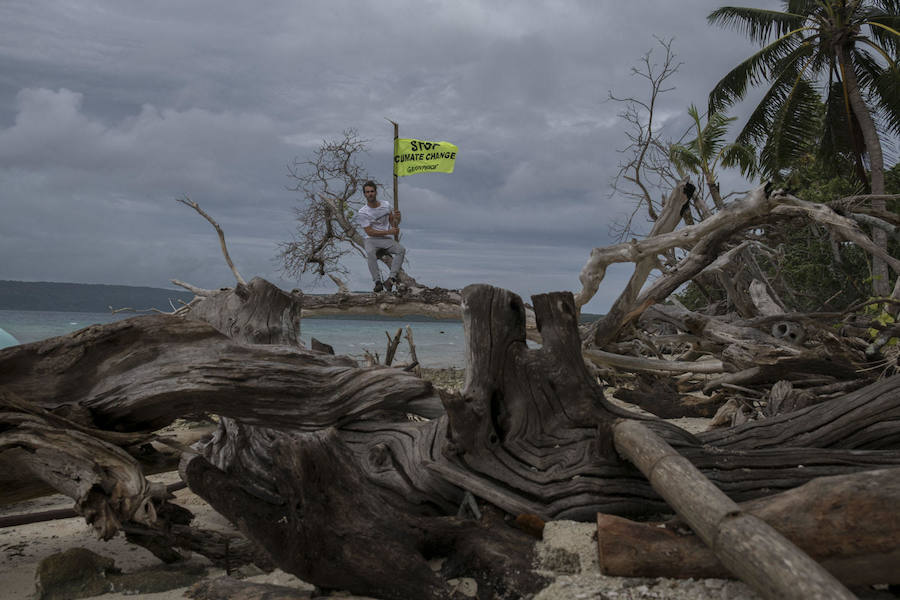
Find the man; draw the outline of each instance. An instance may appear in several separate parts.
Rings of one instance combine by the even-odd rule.
[[[357,212],[357,222],[363,229],[365,236],[365,249],[367,254],[368,266],[375,285],[374,292],[378,293],[384,290],[390,291],[398,282],[397,276],[401,268],[405,253],[405,248],[391,237],[399,233],[399,225],[401,218],[400,211],[392,211],[388,203],[377,201],[377,185],[372,181],[367,181],[362,187],[367,204]],[[391,267],[389,276],[382,284],[377,255],[378,251],[385,251],[392,256]]]

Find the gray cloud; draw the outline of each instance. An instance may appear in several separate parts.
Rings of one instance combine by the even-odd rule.
[[[713,83],[753,49],[733,33],[708,27],[704,17],[720,3],[708,1],[607,3],[579,1],[513,3],[480,1],[286,2],[158,1],[154,2],[6,0],[0,12],[0,279],[75,281],[161,286],[173,277],[211,288],[231,281],[211,226],[173,199],[188,194],[224,226],[232,256],[245,276],[262,275],[288,288],[298,284],[278,278],[278,243],[290,239],[296,196],[288,191],[287,162],[308,156],[320,142],[354,126],[371,144],[366,168],[383,183],[390,181],[391,118],[400,122],[402,136],[448,140],[461,147],[455,174],[403,177],[400,188],[410,272],[424,282],[451,287],[486,281],[529,294],[561,289],[578,290],[578,274],[592,247],[611,243],[609,225],[629,213],[628,200],[608,194],[625,141],[616,103],[605,102],[610,89],[620,96],[644,95],[645,84],[629,72],[658,37],[676,37],[674,48],[684,63],[658,108],[672,137],[684,131],[688,104],[701,104]],[[604,311],[621,288],[628,269],[613,269],[589,310]],[[365,290],[371,285],[362,258],[350,258],[351,286]]]

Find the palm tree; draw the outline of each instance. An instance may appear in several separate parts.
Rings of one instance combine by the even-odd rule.
[[[821,139],[820,150],[825,158],[842,154],[856,157],[857,174],[876,196],[884,194],[884,164],[879,128],[894,134],[900,133],[900,71],[897,64],[897,55],[900,44],[900,0],[786,0],[784,12],[752,8],[722,7],[708,16],[709,23],[734,28],[762,46],[760,50],[733,69],[713,88],[709,98],[710,113],[719,112],[743,98],[749,86],[769,81],[770,87],[738,136],[736,143],[761,146],[760,169],[770,175],[787,167],[804,152],[810,139]],[[875,294],[887,295],[887,266],[880,260],[873,260]],[[826,113],[824,120],[815,118],[824,93]],[[886,248],[885,232],[875,229],[875,241]],[[885,200],[875,198],[872,203],[875,209],[885,210]],[[867,158],[870,182],[862,165]],[[825,130],[813,131],[819,125]]]
[[[743,175],[754,175],[756,167],[755,154],[750,146],[735,143],[725,144],[724,140],[728,126],[735,118],[725,116],[719,113],[712,113],[707,116],[706,124],[702,123],[698,108],[692,104],[688,110],[696,137],[684,144],[678,143],[669,146],[669,157],[680,176],[684,176],[689,172],[702,176],[708,188],[717,209],[724,209],[724,202],[720,193],[716,173],[718,167],[738,167]]]

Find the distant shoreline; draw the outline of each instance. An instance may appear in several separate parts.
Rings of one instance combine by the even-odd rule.
[[[118,285],[49,282],[32,282],[0,280],[0,310],[109,313],[111,308],[131,308],[139,310],[155,309],[167,311],[171,310],[170,300],[177,305],[179,300],[187,302],[193,298],[193,294],[184,290]]]
[[[0,280],[0,310],[99,313],[110,313],[110,307],[117,309],[129,308],[135,310],[136,315],[155,309],[167,312],[173,310],[170,302],[178,306],[180,301],[188,302],[195,296],[190,292],[183,290],[137,286],[51,282],[31,282],[8,280]],[[425,316],[411,315],[397,317],[378,315],[352,315],[348,314],[323,317],[303,317],[308,319],[323,318],[343,320],[434,322],[443,320]],[[604,315],[581,313],[580,323],[594,322]]]

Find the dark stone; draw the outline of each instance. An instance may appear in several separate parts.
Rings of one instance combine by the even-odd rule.
[[[51,555],[41,561],[36,572],[36,600],[71,600],[113,592],[121,592],[131,594],[144,594],[162,592],[191,585],[207,575],[207,568],[198,564],[165,565],[152,567],[131,573],[123,573],[116,567],[113,559],[102,556],[83,548],[74,548],[64,552]]]

